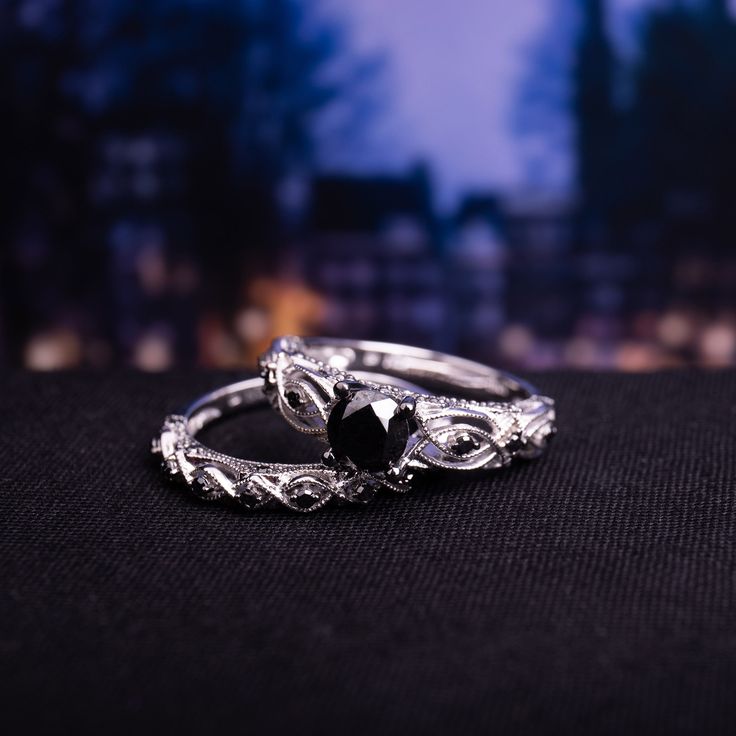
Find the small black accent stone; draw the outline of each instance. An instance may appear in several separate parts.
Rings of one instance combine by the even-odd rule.
[[[360,469],[370,471],[380,471],[385,470],[403,455],[409,436],[409,422],[404,414],[396,411],[398,404],[393,399],[377,390],[362,389],[337,402],[330,414],[327,425],[328,439],[336,457],[349,459]]]
[[[380,485],[377,481],[365,478],[357,482],[356,482],[350,493],[350,500],[357,503],[366,503],[370,501],[377,491]]]
[[[218,483],[208,476],[204,469],[200,468],[194,471],[192,479],[192,490],[198,495],[202,497],[206,497],[218,490]]]
[[[524,444],[518,434],[513,434],[509,439],[505,446],[505,450],[510,453],[514,453],[521,449]]]
[[[304,402],[302,396],[297,392],[292,390],[285,393],[285,397],[288,403],[291,408],[296,409],[303,405]]]
[[[462,456],[467,454],[480,448],[480,443],[474,438],[468,434],[464,434],[455,439],[451,446],[452,451],[456,454]]]

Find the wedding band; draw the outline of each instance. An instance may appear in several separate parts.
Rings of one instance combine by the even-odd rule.
[[[510,464],[514,459],[531,459],[541,454],[556,431],[554,402],[521,379],[475,362],[438,352],[388,343],[288,336],[277,339],[258,360],[267,396],[278,413],[296,430],[322,439],[330,446],[323,458],[325,465],[339,473],[359,473],[392,490],[405,491],[417,471],[436,469],[466,471],[496,468]],[[439,393],[404,389],[390,383],[398,379],[436,387]],[[368,371],[376,375],[378,380],[361,380],[357,373]]]
[[[202,396],[181,413],[167,416],[159,433],[152,442],[152,452],[162,459],[162,468],[167,478],[185,483],[199,499],[229,501],[249,510],[267,507],[285,507],[296,512],[310,512],[322,507],[332,499],[348,503],[364,504],[372,498],[379,486],[367,474],[351,472],[340,468],[330,468],[319,462],[312,464],[277,464],[243,459],[212,450],[195,437],[204,428],[225,417],[266,403],[262,378],[252,378],[226,386]],[[402,381],[407,389],[416,388]]]

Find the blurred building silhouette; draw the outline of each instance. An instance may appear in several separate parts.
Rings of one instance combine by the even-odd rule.
[[[490,353],[495,350],[499,335],[508,318],[507,301],[509,250],[502,209],[498,196],[489,195],[468,195],[461,204],[451,224],[447,246],[447,258],[449,282],[448,303],[449,320],[456,350],[466,355],[477,355],[482,352]]]
[[[324,173],[318,155],[320,125],[350,110],[364,119],[369,105],[360,93],[372,66],[346,49],[340,28],[318,16],[304,0],[214,0],[198,3],[127,3],[122,0],[0,0],[0,100],[8,113],[0,118],[0,363],[44,368],[126,362],[154,370],[185,362],[244,366],[273,331],[295,329],[415,343],[524,367],[562,365],[640,368],[696,363],[720,365],[736,362],[736,139],[736,24],[725,0],[659,3],[641,14],[635,54],[623,54],[610,31],[610,0],[557,0],[557,6],[575,10],[578,23],[567,70],[541,63],[534,73],[570,91],[553,112],[572,123],[576,185],[564,195],[547,190],[468,192],[453,213],[437,214],[427,165],[405,173]],[[539,130],[549,122],[534,98]]]
[[[412,341],[438,347],[445,343],[446,319],[445,281],[440,262],[440,234],[433,208],[429,181],[426,172],[420,167],[406,176],[361,177],[351,176],[323,176],[316,178],[313,184],[304,242],[305,271],[307,278],[328,300],[330,308],[324,329],[336,334],[351,334],[357,337]]]
[[[360,88],[370,72],[370,60],[354,58],[345,51],[339,29],[298,0],[214,0],[198,3],[173,3],[163,0],[134,4],[119,0],[0,0],[0,101],[11,114],[0,116],[0,143],[4,165],[0,173],[0,347],[4,361],[44,367],[131,360],[148,368],[197,359],[199,323],[231,323],[241,306],[248,282],[277,264],[283,224],[279,218],[278,189],[291,172],[312,164],[317,124],[338,99],[341,111],[365,104]]]

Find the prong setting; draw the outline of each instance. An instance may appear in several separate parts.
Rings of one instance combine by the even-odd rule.
[[[346,381],[340,381],[334,385],[334,393],[337,398],[347,398],[350,394],[350,387]]]
[[[274,387],[278,381],[276,376],[278,367],[275,361],[270,361],[259,363],[259,374],[263,380],[265,385],[264,388],[268,389]]]
[[[324,466],[329,468],[333,468],[337,466],[338,462],[331,448],[323,453],[321,457],[321,461]]]
[[[363,387],[363,385],[355,381],[341,380],[336,383],[333,390],[335,395],[338,399],[343,399],[348,398]]]
[[[413,396],[407,395],[400,402],[395,412],[403,414],[407,418],[413,417],[416,412],[416,400]]]

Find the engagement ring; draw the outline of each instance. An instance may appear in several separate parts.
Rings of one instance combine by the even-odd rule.
[[[323,457],[324,465],[343,474],[356,474],[373,483],[396,491],[405,491],[418,471],[436,469],[467,471],[496,468],[510,464],[515,459],[531,459],[542,453],[555,431],[554,403],[523,380],[475,362],[437,352],[387,343],[319,338],[280,337],[258,361],[267,394],[274,407],[294,429],[323,439],[329,446]],[[390,383],[399,379],[422,385],[423,389],[408,391]],[[355,373],[368,371],[376,376],[370,380],[360,379]]]

